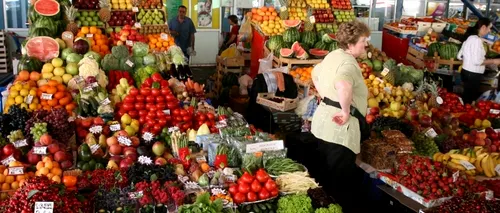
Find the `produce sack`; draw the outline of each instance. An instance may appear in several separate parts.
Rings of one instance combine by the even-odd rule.
[[[273,53],[271,53],[265,58],[259,59],[259,67],[258,74],[270,71],[272,68],[273,57],[274,57]]]
[[[232,58],[240,56],[240,53],[238,49],[237,48],[236,44],[233,43],[227,48],[223,51],[222,52],[220,55],[222,58]]]
[[[497,103],[500,103],[500,95],[499,93],[500,91],[497,91],[497,89],[493,89],[485,92],[478,98],[478,101],[485,100],[493,101]]]
[[[243,42],[250,42],[252,39],[252,29],[250,17],[245,17],[245,21],[244,22],[240,27],[238,38],[238,41]]]

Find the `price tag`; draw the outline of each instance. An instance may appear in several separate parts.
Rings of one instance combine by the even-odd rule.
[[[2,160],[1,163],[5,166],[7,166],[12,162],[16,161],[14,157],[12,156],[14,155],[10,155],[10,156]]]
[[[312,24],[316,23],[315,22],[315,17],[314,16],[310,16],[309,19]]]
[[[72,116],[70,117],[68,117],[68,122],[72,122],[75,121],[76,118]]]
[[[8,174],[9,175],[23,175],[24,173],[24,167],[9,167]]]
[[[27,140],[28,139],[21,139],[23,140],[19,140],[14,142],[14,146],[17,148],[23,147],[28,145]]]
[[[233,183],[236,182],[236,178],[235,175],[226,175],[224,176],[225,182]]]
[[[500,114],[500,110],[494,109],[490,109],[490,114]]]
[[[27,94],[29,95],[25,98],[25,103],[27,104],[31,104],[33,100],[33,96],[31,94]]]
[[[129,67],[133,67],[134,65],[134,63],[132,61],[128,60],[127,59],[126,63]]]
[[[386,76],[390,71],[389,69],[384,67],[383,71],[381,73],[382,76]]]
[[[456,182],[458,180],[459,176],[459,171],[456,171],[456,172],[452,174],[453,182]]]
[[[460,160],[461,165],[463,166],[468,170],[474,170],[476,167],[472,164],[469,162],[464,160]]]
[[[167,115],[170,115],[170,110],[166,109],[168,110],[163,110],[163,113]]]
[[[283,140],[274,140],[276,141],[263,142],[247,144],[246,147],[246,153],[252,153],[264,151],[269,151],[280,150],[284,149],[284,145]]]
[[[104,100],[100,102],[100,105],[107,105],[111,103],[112,102],[108,99],[110,98],[105,98]]]
[[[206,160],[205,156],[200,156],[196,157],[196,160],[199,164],[202,163],[206,162]]]
[[[460,97],[458,97],[459,100],[462,105],[464,105],[463,99]]]
[[[94,154],[100,147],[100,145],[99,144],[95,144],[91,146],[90,149],[92,154]]]
[[[133,46],[133,41],[129,40],[126,40],[126,45],[129,46]]]
[[[98,82],[94,82],[90,84],[90,87],[95,88],[99,86]]]
[[[76,83],[80,83],[84,81],[83,77],[81,76],[78,76],[74,77],[74,78],[76,82]]]
[[[406,25],[404,24],[398,24],[398,27],[402,28],[400,27],[406,27]]]
[[[139,12],[139,8],[137,7],[132,7],[132,11],[135,12]]]
[[[141,28],[141,23],[139,22],[137,22],[134,24],[135,28]]]
[[[436,102],[439,104],[443,104],[444,101],[443,100],[439,95],[437,98],[436,96]]]
[[[118,138],[117,139],[120,144],[126,146],[131,146],[132,144],[131,140],[128,138],[124,136],[118,136]]]
[[[87,93],[85,92],[88,92],[92,91],[93,88],[90,86],[88,86],[84,88],[83,91],[83,92]]]
[[[498,176],[499,173],[500,175],[500,164],[497,164],[495,168],[495,170]]]
[[[52,94],[44,93],[42,93],[41,98],[41,99],[48,100],[52,100],[52,96],[54,96]]]
[[[142,137],[145,141],[152,141],[154,137],[154,135],[150,132],[145,132]]]
[[[63,32],[63,36],[64,38],[73,40],[73,39],[74,36],[72,32],[66,31],[67,32]]]
[[[487,190],[485,193],[485,199],[488,200],[493,200],[494,198],[494,192],[491,190]]]
[[[54,207],[54,202],[35,202],[35,204],[34,213],[53,213]]]
[[[171,133],[179,130],[180,129],[176,126],[168,128],[168,132]]]
[[[375,79],[381,83],[384,83],[384,81],[378,77]]]
[[[287,10],[287,7],[286,6],[282,6],[281,8],[280,6],[280,11],[283,12]]]
[[[102,132],[103,128],[102,126],[98,125],[94,126],[89,129],[90,132],[94,134],[98,134]]]
[[[384,87],[384,91],[389,94],[391,94],[392,90],[392,89],[388,87]]]
[[[427,137],[434,138],[438,135],[436,132],[433,128],[429,128],[431,129],[427,130],[425,134]]]
[[[160,39],[167,40],[168,40],[169,36],[168,38],[168,34],[164,33],[161,33],[160,37],[162,38]]]
[[[43,155],[47,154],[47,147],[45,146],[42,146],[38,147],[33,147],[33,153],[36,154]]]
[[[114,124],[110,125],[110,130],[113,131],[117,131],[121,130],[121,125],[119,124]]]
[[[93,34],[86,34],[87,39],[88,38],[92,38],[93,36]]]

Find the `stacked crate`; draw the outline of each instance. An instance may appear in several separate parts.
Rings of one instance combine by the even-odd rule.
[[[10,69],[11,71],[11,63],[8,59],[7,46],[6,48],[7,42],[7,36],[5,31],[4,30],[0,30],[0,73],[5,73],[9,72]]]

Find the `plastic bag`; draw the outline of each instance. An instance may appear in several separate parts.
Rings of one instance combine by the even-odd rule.
[[[266,163],[269,159],[278,158],[286,158],[287,156],[287,149],[285,148],[286,149],[272,151],[268,151],[264,152],[263,157],[263,165],[266,165]]]
[[[304,98],[301,100],[299,102],[296,109],[295,108],[295,113],[300,117],[306,113],[308,108],[309,102],[316,96],[309,96],[305,98]]]
[[[259,59],[259,68],[258,73],[270,72],[268,71],[272,70],[272,65],[274,56],[273,53],[271,53],[265,58]]]
[[[223,51],[222,52],[220,55],[222,58],[232,58],[240,56],[240,52],[237,49],[236,44],[232,43],[228,48]]]
[[[241,167],[243,169],[253,174],[256,170],[263,167],[263,160],[262,156],[263,156],[262,152],[257,152],[253,153],[245,153],[243,156]]]
[[[246,17],[245,21],[240,27],[238,38],[239,41],[244,42],[250,42],[252,39],[252,30],[251,21],[249,17]]]

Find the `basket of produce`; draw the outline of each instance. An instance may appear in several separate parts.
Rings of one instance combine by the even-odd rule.
[[[279,111],[286,111],[291,110],[296,108],[298,103],[298,99],[291,99],[282,97],[278,97],[276,96],[272,93],[259,93],[257,99],[257,103],[263,105]]]

